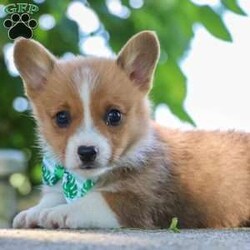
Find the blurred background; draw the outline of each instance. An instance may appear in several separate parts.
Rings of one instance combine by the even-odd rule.
[[[250,0],[244,0],[97,0],[81,1],[57,0],[7,1],[1,0],[0,5],[0,196],[2,200],[0,204],[0,227],[8,227],[11,217],[18,211],[28,207],[36,202],[41,180],[40,158],[35,143],[35,125],[30,115],[30,106],[24,95],[20,77],[13,63],[13,41],[8,38],[8,30],[1,24],[11,16],[5,13],[4,7],[11,3],[25,3],[37,5],[40,10],[30,16],[38,22],[38,26],[33,30],[33,38],[40,42],[57,56],[70,58],[77,54],[113,57],[121,47],[133,34],[146,29],[156,31],[159,37],[161,46],[161,54],[155,77],[155,82],[151,95],[153,106],[153,117],[160,123],[169,127],[184,129],[191,129],[195,127],[202,129],[233,129],[250,131],[250,60],[250,17]]]

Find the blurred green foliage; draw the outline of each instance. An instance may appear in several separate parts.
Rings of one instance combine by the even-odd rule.
[[[189,47],[191,41],[194,36],[194,25],[199,24],[203,26],[214,36],[228,42],[232,40],[230,33],[223,21],[222,16],[224,11],[228,10],[240,15],[245,15],[244,11],[239,7],[237,0],[221,0],[221,5],[214,9],[207,5],[198,5],[189,0],[144,0],[144,4],[142,8],[136,9],[131,8],[129,0],[122,0],[121,3],[129,8],[131,12],[129,18],[121,18],[110,13],[106,5],[106,1],[97,0],[81,1],[95,11],[101,23],[100,28],[104,29],[110,34],[109,44],[114,51],[118,52],[122,45],[134,34],[142,30],[155,30],[159,37],[161,45],[161,58],[156,73],[155,80],[155,84],[151,94],[152,99],[155,106],[161,103],[166,103],[172,112],[182,120],[194,124],[191,118],[184,109],[183,103],[185,99],[187,90],[186,82],[186,78],[179,65],[180,61],[184,56]],[[31,149],[30,171],[27,172],[33,183],[40,180],[35,177],[37,172],[34,167],[39,168],[37,161],[37,149],[33,147],[35,139],[34,132],[34,123],[27,112],[19,113],[13,108],[13,100],[18,96],[23,96],[23,91],[20,77],[14,77],[10,75],[6,65],[3,50],[6,45],[13,42],[8,38],[7,31],[2,24],[6,16],[0,20],[0,132],[0,148],[16,148],[28,151]],[[53,29],[45,31],[38,27],[34,32],[33,38],[39,41],[56,55],[60,56],[64,53],[69,51],[75,54],[79,54],[79,29],[77,23],[67,18],[66,13],[68,5],[74,1],[64,0],[47,0],[38,5],[40,10],[32,16],[37,21],[42,14],[49,14],[55,17],[56,24]],[[19,2],[33,3],[33,1],[0,1],[4,5]],[[93,36],[101,30],[97,30],[90,34],[85,34],[85,36]]]

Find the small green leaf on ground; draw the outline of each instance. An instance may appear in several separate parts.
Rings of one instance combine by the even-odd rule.
[[[171,223],[169,227],[169,230],[175,233],[180,233],[180,231],[177,226],[178,222],[178,218],[177,217],[173,217]]]

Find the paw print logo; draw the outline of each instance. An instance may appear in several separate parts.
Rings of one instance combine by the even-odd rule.
[[[10,19],[6,19],[3,24],[5,28],[9,29],[8,34],[9,38],[14,40],[16,38],[20,36],[27,38],[31,38],[33,34],[33,29],[35,29],[37,25],[37,23],[35,19],[30,19],[30,16],[26,13],[24,13],[20,16],[19,14],[15,13],[13,14],[12,14]]]

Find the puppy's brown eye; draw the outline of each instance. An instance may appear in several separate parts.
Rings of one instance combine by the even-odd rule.
[[[122,115],[120,111],[116,109],[112,109],[108,111],[105,116],[105,121],[106,125],[111,126],[118,126],[120,124],[122,119]]]
[[[69,126],[71,122],[71,116],[69,112],[70,111],[61,111],[57,113],[55,119],[57,126],[61,128],[65,128]]]

